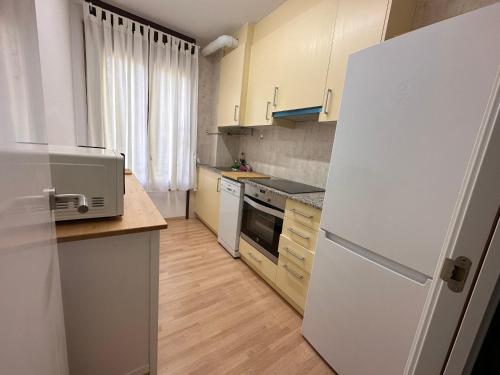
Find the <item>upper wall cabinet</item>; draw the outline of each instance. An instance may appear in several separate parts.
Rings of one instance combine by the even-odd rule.
[[[337,14],[334,31],[326,87],[324,93],[324,106],[319,121],[337,121],[338,117],[349,55],[362,49],[372,46],[390,38],[407,32],[411,29],[415,8],[415,0],[338,0]]]
[[[280,41],[275,47],[278,55],[277,60],[277,69],[275,73],[277,77],[276,94],[273,93],[275,111],[281,111],[320,106],[322,105],[323,93],[328,68],[331,45],[331,40],[336,16],[337,0],[306,0],[295,1],[289,0],[280,11],[279,20],[284,23],[276,30],[277,36]]]
[[[273,123],[272,112],[318,106],[322,105],[325,83],[329,60],[332,34],[334,25],[337,5],[337,0],[289,0],[255,25],[254,35],[251,54],[247,98],[247,106],[245,116],[245,124],[250,126],[267,125]]]
[[[279,40],[276,34],[271,33],[265,34],[262,29],[261,24],[256,24],[254,32],[254,39],[251,50],[250,67],[249,71],[247,97],[245,117],[244,124],[252,126],[269,125],[272,123],[273,100],[274,88],[277,84],[276,65],[277,67],[277,56],[275,48]]]
[[[219,86],[219,95],[217,115],[217,126],[237,126],[242,124],[245,113],[248,72],[253,31],[253,25],[246,24],[234,35],[239,41],[237,48],[225,50],[221,60]]]

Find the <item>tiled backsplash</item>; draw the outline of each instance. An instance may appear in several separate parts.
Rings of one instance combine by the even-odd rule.
[[[217,145],[217,140],[218,136],[214,135],[207,135],[206,132],[217,132],[216,119],[216,112],[218,93],[218,86],[220,58],[216,55],[205,57],[200,54],[199,59],[198,105],[197,134],[197,155],[200,162],[206,164],[215,165],[216,161]]]
[[[239,153],[244,152],[247,161],[256,171],[320,187],[325,187],[334,139],[335,125],[312,122],[297,123],[296,128],[286,128],[275,126],[254,129],[254,136],[241,136],[239,142]]]

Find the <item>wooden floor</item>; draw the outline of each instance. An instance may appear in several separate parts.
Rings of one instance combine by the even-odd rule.
[[[196,219],[169,221],[169,228],[161,233],[160,258],[159,341],[158,366],[159,374],[328,374],[334,373],[318,355],[300,334],[301,317],[263,281],[241,261],[233,259],[217,242],[215,235]]]

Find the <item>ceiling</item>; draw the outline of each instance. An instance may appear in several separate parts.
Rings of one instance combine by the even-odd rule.
[[[220,35],[230,33],[237,30],[240,26],[247,22],[256,22],[286,1],[284,0],[139,0],[104,0],[104,1],[130,12],[179,32],[197,39],[197,43],[203,46]]]

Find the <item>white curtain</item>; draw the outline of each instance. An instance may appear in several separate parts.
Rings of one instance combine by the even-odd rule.
[[[114,149],[125,153],[126,167],[131,169],[142,184],[146,187],[148,172],[147,112],[148,98],[148,28],[95,7],[95,15],[90,13],[89,4],[84,4],[84,14],[88,118],[88,145]]]
[[[155,31],[150,38],[150,98],[149,117],[151,166],[150,171],[150,191],[187,190],[194,187],[194,183],[196,176],[196,140],[198,65],[198,47],[177,38]]]
[[[83,4],[84,17],[88,120],[88,145],[116,149],[125,153],[126,164],[148,191],[186,190],[194,187],[196,162],[196,129],[198,62],[198,47],[92,5]],[[95,9],[95,15],[91,13],[89,9]]]

